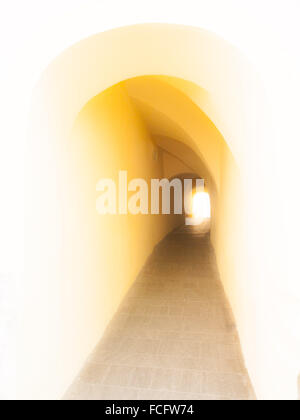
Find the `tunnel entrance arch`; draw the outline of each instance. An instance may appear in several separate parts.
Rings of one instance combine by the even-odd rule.
[[[136,109],[139,114],[139,133],[149,131],[159,148],[168,152],[176,146],[176,158],[189,151],[187,162],[196,171],[200,161],[212,188],[211,197],[213,211],[212,236],[224,285],[234,308],[248,363],[254,376],[255,355],[247,353],[252,321],[241,316],[251,305],[245,300],[235,301],[237,274],[232,254],[239,260],[243,240],[240,236],[243,212],[229,211],[232,206],[235,210],[241,193],[240,180],[244,179],[240,172],[251,150],[250,110],[247,95],[253,97],[253,74],[244,59],[234,48],[218,37],[204,30],[177,25],[146,24],[112,30],[87,39],[72,47],[56,59],[44,73],[36,88],[33,104],[30,146],[40,158],[40,162],[33,162],[30,168],[30,194],[33,198],[27,216],[32,238],[38,246],[28,249],[28,277],[27,300],[40,291],[41,298],[40,313],[37,328],[42,331],[43,323],[51,326],[49,333],[54,344],[58,334],[65,338],[58,355],[63,363],[71,347],[78,350],[60,383],[49,380],[49,388],[53,394],[64,388],[103,331],[128,285],[119,288],[119,277],[110,274],[112,279],[114,302],[110,308],[105,303],[99,314],[99,304],[89,294],[94,288],[104,296],[96,282],[86,285],[81,278],[98,278],[103,269],[104,259],[96,261],[96,255],[82,255],[77,267],[74,267],[74,257],[81,249],[62,259],[62,255],[69,246],[73,251],[79,236],[100,254],[107,252],[104,245],[90,236],[91,232],[81,226],[82,219],[87,220],[84,206],[78,205],[71,219],[68,212],[74,208],[74,177],[72,171],[94,154],[79,141],[70,141],[70,135],[78,118],[91,102],[95,105],[102,93],[117,86],[122,96],[106,96],[107,104],[122,114],[122,107],[131,103],[130,118],[135,119]],[[99,323],[90,322],[85,341],[78,340],[79,335],[65,334],[74,322],[74,312],[80,319],[80,325],[86,324],[94,318],[101,319]],[[67,320],[55,328],[56,320],[51,320],[51,299],[59,302],[61,314],[69,307]],[[177,105],[182,100],[190,112],[179,114]],[[52,349],[47,349],[44,359],[53,363]],[[34,367],[38,378],[43,374],[44,368],[38,365]],[[227,233],[230,226],[238,233],[228,240]],[[73,307],[68,294],[71,288],[77,305]],[[92,193],[91,187],[84,189],[87,203]],[[124,237],[128,232],[128,226],[120,224]],[[79,185],[86,178],[75,175]],[[46,243],[51,252],[46,255],[43,250]],[[46,265],[52,266],[48,273],[43,272]],[[32,327],[25,321],[25,332]],[[154,234],[152,246],[159,239]],[[31,318],[30,309],[24,320]],[[134,265],[127,262],[129,272]],[[110,226],[112,232],[116,228],[112,222]],[[81,146],[74,152],[75,143]],[[24,363],[24,370],[31,365]],[[87,304],[89,296],[93,303]],[[170,92],[174,101],[169,101]],[[72,289],[73,281],[78,286]],[[132,244],[135,236],[131,234]],[[26,359],[26,353],[20,357]]]
[[[179,179],[183,187],[183,192],[184,202],[183,209],[184,207],[185,224],[190,226],[191,225],[199,225],[205,221],[210,220],[211,216],[211,212],[210,199],[209,189],[206,184],[204,179],[200,176],[195,173],[181,173],[173,176],[171,179]]]

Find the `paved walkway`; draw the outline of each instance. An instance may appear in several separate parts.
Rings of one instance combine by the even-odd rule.
[[[88,399],[139,399],[143,400],[156,399],[182,400],[187,399],[205,400],[252,399],[253,395],[248,376],[244,366],[238,338],[233,318],[219,279],[212,249],[209,242],[209,224],[205,223],[200,227],[183,227],[166,237],[156,248],[108,328],[104,337],[90,358],[87,364],[67,394],[66,398],[75,400]]]

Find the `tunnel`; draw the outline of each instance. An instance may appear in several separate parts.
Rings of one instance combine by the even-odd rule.
[[[39,159],[31,159],[26,171],[28,189],[26,195],[27,261],[20,341],[18,392],[21,398],[120,399],[250,399],[284,392],[278,384],[272,386],[272,365],[265,364],[267,354],[255,343],[263,334],[259,316],[263,311],[258,273],[261,265],[256,238],[260,228],[260,217],[255,202],[260,173],[253,170],[257,140],[252,128],[259,109],[260,87],[255,72],[237,50],[213,34],[199,29],[177,25],[148,24],[116,29],[93,36],[68,49],[55,59],[44,72],[34,92],[28,147],[28,156],[37,155]],[[126,171],[128,180],[143,179],[149,186],[152,179],[203,179],[207,211],[198,223],[193,223],[193,214],[127,214],[127,208],[120,211],[120,194],[116,196],[118,211],[99,216],[96,204],[100,194],[97,185],[101,179],[110,179],[117,185],[120,171]],[[286,392],[297,393],[297,374],[294,368],[286,372]],[[258,215],[256,224],[252,223],[254,215]]]

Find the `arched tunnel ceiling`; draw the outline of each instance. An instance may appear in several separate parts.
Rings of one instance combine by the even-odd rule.
[[[190,82],[170,77],[160,76],[144,76],[125,81],[124,86],[151,134],[159,146],[180,159],[186,164],[206,179],[218,189],[220,173],[220,154],[225,141],[220,133],[211,121],[200,108],[197,103],[202,100],[207,100],[207,92]]]
[[[156,76],[157,79],[167,83],[183,93],[195,103],[199,108],[203,110],[203,108],[211,104],[211,97],[208,91],[199,86],[191,81],[169,76]]]
[[[176,140],[172,138],[160,136],[154,136],[154,140],[158,146],[181,161],[191,169],[195,173],[200,177],[206,180],[209,187],[216,188],[214,181],[206,167],[200,157],[195,153],[193,149],[181,141]]]

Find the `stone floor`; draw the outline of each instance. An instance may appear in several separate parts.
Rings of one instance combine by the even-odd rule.
[[[209,222],[199,227],[182,227],[165,238],[155,249],[115,316],[102,339],[79,376],[66,395],[66,399],[75,400],[124,399],[141,400],[161,399],[172,400],[243,400],[254,399],[252,388],[244,365],[235,324],[218,276],[214,256],[209,240]]]

